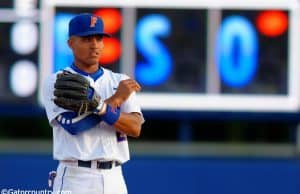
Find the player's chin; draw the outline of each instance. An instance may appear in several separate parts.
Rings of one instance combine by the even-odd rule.
[[[90,57],[85,61],[89,64],[98,64],[99,62],[99,58],[97,57]]]

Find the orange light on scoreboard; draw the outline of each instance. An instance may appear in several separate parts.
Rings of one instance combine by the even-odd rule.
[[[282,35],[287,29],[288,27],[288,17],[286,13],[282,11],[265,11],[261,13],[260,13],[256,21],[257,28],[260,32],[266,36],[268,36],[273,37]]]
[[[105,8],[103,9],[97,9],[94,13],[102,18],[104,22],[104,31],[107,33],[111,34],[112,36],[111,38],[104,38],[104,44],[105,48],[101,57],[98,61],[103,65],[108,65],[116,61],[120,58],[121,54],[121,45],[120,40],[113,36],[116,32],[117,34],[121,28],[122,22],[122,17],[120,11],[116,9],[110,8]]]

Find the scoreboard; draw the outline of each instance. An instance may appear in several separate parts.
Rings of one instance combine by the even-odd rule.
[[[102,65],[115,71],[124,73],[136,79],[141,85],[143,89],[138,95],[143,109],[154,111],[192,111],[269,112],[298,113],[300,109],[300,44],[299,33],[300,13],[299,0],[271,0],[267,1],[255,0],[232,1],[228,0],[175,0],[171,1],[167,0],[152,1],[148,0],[97,0],[50,0],[13,0],[15,1],[0,1],[0,107],[11,106],[22,108],[28,106],[42,108],[41,95],[42,84],[48,75],[70,65],[73,61],[71,51],[66,44],[69,19],[78,13],[89,12],[101,16],[104,20],[106,32],[112,34],[112,38],[105,39],[105,52],[99,61]]]
[[[39,18],[39,2],[32,0],[16,0],[14,1],[1,1],[0,4],[0,80],[0,104],[2,108],[4,104],[10,108],[14,106],[17,107],[37,106],[38,98],[37,96],[38,92],[39,67],[38,63],[39,51],[39,31],[40,27]],[[7,112],[10,110],[4,110]]]
[[[72,56],[70,50],[65,43],[67,39],[67,24],[71,17],[78,13],[91,12],[104,18],[105,30],[113,35],[113,39],[106,39],[105,43],[107,51],[104,55],[101,64],[135,78],[142,86],[142,92],[138,95],[144,110],[224,111],[267,112],[299,112],[300,91],[299,46],[299,2],[295,0],[275,0],[262,2],[258,0],[233,1],[229,0],[202,0],[170,1],[166,0],[154,1],[143,0],[135,1],[83,1],[55,0],[51,1],[43,1],[42,8],[43,12],[41,33],[42,39],[41,64],[40,73],[42,81],[47,74],[56,71],[72,63]]]

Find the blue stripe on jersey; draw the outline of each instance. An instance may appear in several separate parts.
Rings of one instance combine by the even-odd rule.
[[[96,125],[102,121],[102,119],[99,115],[93,114],[89,114],[78,116],[77,115],[75,112],[65,112],[56,117],[56,121],[67,131],[71,134],[74,135],[75,135],[81,132],[88,130]]]
[[[92,77],[94,81],[95,81],[103,75],[103,70],[99,65],[99,68],[96,72],[92,73],[87,73],[83,71],[76,66],[75,66],[74,62],[70,67],[76,72],[85,76],[89,76]]]

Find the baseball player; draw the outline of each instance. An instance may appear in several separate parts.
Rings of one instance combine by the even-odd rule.
[[[74,63],[65,69],[50,76],[45,83],[43,94],[43,100],[49,122],[53,129],[53,156],[59,163],[53,186],[53,193],[60,193],[67,191],[73,194],[123,194],[127,193],[127,188],[122,173],[121,167],[123,163],[129,160],[129,151],[128,147],[127,136],[138,137],[140,133],[142,124],[144,121],[140,107],[137,101],[136,92],[140,91],[141,87],[136,81],[123,74],[113,72],[100,66],[98,62],[104,48],[103,37],[110,37],[110,35],[103,32],[103,22],[100,17],[87,13],[76,15],[69,23],[69,35],[68,44],[73,53],[74,59]]]

